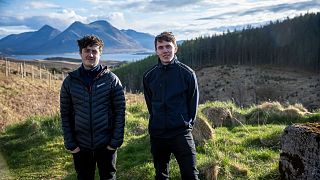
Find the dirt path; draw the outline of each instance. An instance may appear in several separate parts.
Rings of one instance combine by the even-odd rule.
[[[13,178],[9,176],[9,172],[7,164],[0,151],[0,180],[6,180],[13,179]]]

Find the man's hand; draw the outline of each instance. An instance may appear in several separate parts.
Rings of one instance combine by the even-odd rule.
[[[109,150],[117,150],[108,145],[107,148]]]
[[[74,153],[72,154],[79,152],[80,150],[80,148],[78,146],[77,148],[71,151],[71,153]]]

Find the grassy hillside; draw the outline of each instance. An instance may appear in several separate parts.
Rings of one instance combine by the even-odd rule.
[[[285,105],[275,102],[268,102],[247,108],[241,108],[230,102],[207,102],[199,107],[198,120],[203,119],[213,128],[213,138],[208,140],[204,143],[197,144],[197,151],[198,167],[201,173],[201,179],[207,179],[211,174],[218,173],[219,179],[279,179],[278,162],[280,149],[280,137],[284,128],[288,125],[295,122],[311,122],[320,120],[320,109],[309,113],[301,104]],[[51,89],[41,80],[21,79],[17,77],[5,78],[0,72],[0,93],[1,111],[8,114],[1,113],[3,128],[0,134],[0,150],[6,162],[1,164],[5,164],[9,171],[4,173],[0,172],[0,179],[76,179],[71,156],[64,148],[59,115],[58,111],[59,89],[61,82],[57,81]],[[153,179],[154,171],[150,150],[149,137],[147,133],[148,116],[147,109],[144,103],[142,94],[126,94],[127,104],[125,138],[123,146],[119,149],[117,165],[118,171],[117,176],[119,180],[134,179],[148,180]],[[172,157],[171,168],[171,179],[180,179],[177,162]]]
[[[240,109],[230,103],[214,103],[210,102],[200,106],[200,115],[205,116],[203,113],[206,108],[211,107],[223,107],[242,114],[248,120],[258,112],[265,119],[259,123],[255,121],[247,121],[245,125],[238,125],[230,127],[219,127],[215,128],[214,139],[208,140],[205,144],[197,146],[198,156],[198,167],[202,174],[201,178],[205,179],[206,172],[218,169],[220,179],[279,179],[278,166],[280,139],[283,130],[289,122],[293,120],[296,122],[313,121],[320,118],[319,113],[315,113],[302,116],[291,116],[287,115],[275,116],[257,106],[250,109]],[[13,179],[75,179],[75,174],[73,167],[71,156],[64,148],[60,125],[60,119],[58,115],[44,117],[40,116],[31,117],[22,123],[9,126],[6,129],[0,136],[0,147],[5,157]],[[153,179],[154,171],[150,151],[149,138],[147,134],[147,111],[145,105],[140,102],[134,102],[129,104],[126,114],[126,122],[125,141],[118,153],[118,179]],[[171,166],[171,173],[172,179],[180,179],[177,163],[173,160]]]
[[[60,89],[61,81],[56,80],[52,80],[50,87],[47,80],[38,80],[40,79],[31,80],[31,78],[23,78],[16,76],[5,77],[5,75],[0,72],[0,130],[2,130],[6,125],[18,122],[30,116],[37,115],[49,115],[56,114],[58,110],[59,106],[58,107],[59,101],[58,97]]]

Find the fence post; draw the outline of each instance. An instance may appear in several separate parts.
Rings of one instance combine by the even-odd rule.
[[[39,79],[41,80],[42,79],[41,66],[39,66]]]
[[[47,70],[49,84],[49,89],[51,89],[51,73],[48,71]]]
[[[34,66],[32,64],[31,68],[32,80],[33,82],[34,78]]]
[[[26,65],[24,60],[23,65],[23,77],[26,77]]]
[[[9,76],[8,67],[8,62],[6,58],[5,59],[5,76],[8,77]]]
[[[21,62],[20,65],[21,78],[23,78],[23,64]]]
[[[11,70],[11,66],[10,68],[11,64],[10,61],[9,62],[6,58],[8,65],[8,76],[10,76]]]

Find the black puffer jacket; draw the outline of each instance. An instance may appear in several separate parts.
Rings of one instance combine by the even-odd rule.
[[[157,65],[146,71],[143,77],[144,93],[146,102],[150,116],[149,121],[149,132],[152,137],[169,138],[186,132],[192,129],[196,115],[199,97],[197,79],[194,71],[184,64],[178,61],[176,57],[168,65],[164,65],[159,61]]]
[[[109,145],[114,148],[119,147],[123,144],[125,120],[125,98],[123,89],[120,81],[117,76],[105,68],[101,72],[93,81],[92,85],[90,87],[86,87],[83,77],[80,72],[80,67],[67,76],[62,84],[60,98],[60,109],[65,145],[66,149],[73,150],[77,147],[81,147],[94,150],[95,149],[107,147]]]

